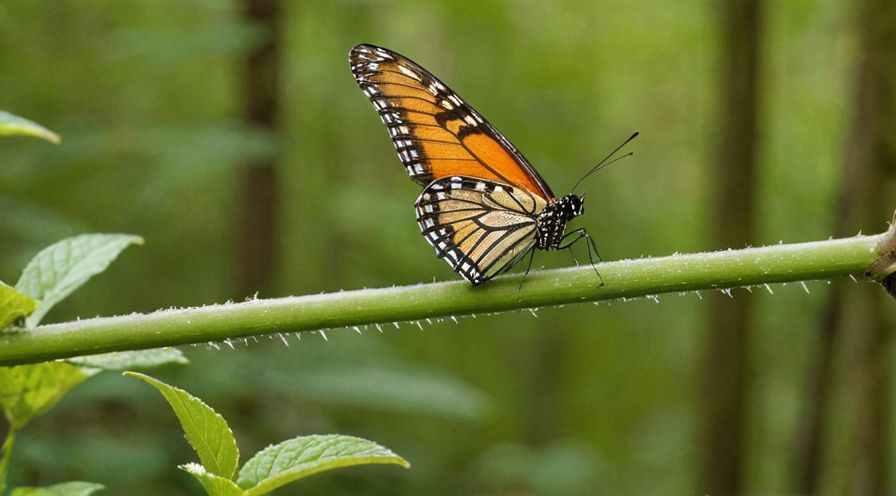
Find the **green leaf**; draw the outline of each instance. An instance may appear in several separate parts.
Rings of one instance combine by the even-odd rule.
[[[42,487],[22,487],[14,489],[9,496],[88,496],[99,490],[103,490],[104,486],[100,484],[85,482],[68,482]]]
[[[86,369],[59,362],[47,362],[38,364],[8,367],[0,367],[0,405],[14,430],[19,430],[35,417],[44,413],[61,400],[64,395],[81,382],[98,372],[98,370]]]
[[[58,135],[40,125],[28,120],[0,110],[0,136],[9,135],[30,136],[44,139],[55,144],[60,144],[60,139]]]
[[[104,271],[126,247],[132,244],[142,245],[143,239],[137,236],[121,234],[88,234],[65,239],[46,248],[37,254],[26,266],[16,288],[37,300],[41,300],[37,308],[26,320],[26,325],[30,327],[37,325],[45,314],[55,305],[82,285],[93,276]]]
[[[31,314],[34,310],[37,304],[31,297],[1,282],[0,283],[0,330],[19,319]]]
[[[244,494],[244,491],[231,480],[206,471],[205,467],[197,463],[190,463],[177,467],[190,474],[200,482],[208,494],[212,496],[239,496]]]
[[[188,360],[179,349],[170,347],[135,351],[123,351],[69,358],[64,361],[76,365],[107,370],[124,370],[138,368],[150,368],[170,364],[189,364]]]
[[[340,435],[313,435],[298,437],[264,449],[251,458],[241,469],[236,483],[245,490],[247,496],[264,494],[288,483],[322,471],[342,467],[367,464],[396,464],[409,469],[410,464],[405,460],[391,451],[373,442],[356,437]]]
[[[189,442],[198,455],[206,471],[230,480],[236,470],[239,460],[239,453],[232,433],[224,418],[200,400],[181,389],[166,384],[149,376],[134,372],[124,372],[124,375],[144,381],[157,389],[161,393],[171,406],[179,420]]]

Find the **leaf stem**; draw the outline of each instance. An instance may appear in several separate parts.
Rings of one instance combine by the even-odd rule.
[[[131,350],[241,338],[272,333],[304,331],[416,320],[483,312],[494,312],[561,304],[649,296],[663,293],[741,287],[795,281],[826,279],[849,275],[860,276],[879,255],[879,245],[885,234],[802,243],[606,262],[599,264],[598,268],[606,284],[601,287],[591,266],[531,272],[519,289],[521,274],[501,277],[481,287],[472,287],[464,281],[457,281],[261,300],[75,321],[0,332],[0,365],[27,363],[112,351]]]

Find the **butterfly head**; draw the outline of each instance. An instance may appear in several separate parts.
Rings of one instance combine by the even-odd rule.
[[[557,200],[557,206],[561,213],[567,220],[584,214],[584,195],[580,196],[573,194],[569,194]]]

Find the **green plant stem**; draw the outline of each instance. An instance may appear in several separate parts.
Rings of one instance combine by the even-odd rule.
[[[885,234],[813,242],[607,262],[597,265],[606,284],[602,286],[590,265],[572,268],[531,272],[520,289],[521,274],[499,278],[481,287],[472,287],[464,281],[448,282],[251,301],[114,317],[95,318],[0,333],[0,365],[18,364],[112,351],[141,349],[240,338],[271,333],[282,333],[397,322],[484,312],[494,312],[579,302],[648,296],[664,293],[708,289],[719,289],[862,274],[878,256],[878,245]]]

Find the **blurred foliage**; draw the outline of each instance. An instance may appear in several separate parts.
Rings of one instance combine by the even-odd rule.
[[[282,134],[272,137],[239,124],[241,56],[266,34],[241,21],[237,2],[231,0],[98,2],[7,0],[0,5],[0,43],[8,73],[0,90],[0,108],[31,117],[65,136],[59,148],[24,139],[0,142],[0,279],[10,280],[38,249],[64,236],[90,231],[140,233],[148,244],[58,307],[50,317],[58,320],[246,298],[232,292],[238,169],[245,160],[271,152],[280,158],[284,207],[277,289],[263,297],[456,278],[419,236],[411,205],[420,188],[406,178],[384,129],[350,76],[345,55],[359,42],[378,43],[410,56],[442,78],[511,139],[559,193],[636,128],[643,134],[632,146],[637,155],[586,181],[587,213],[582,219],[607,259],[706,249],[707,187],[717,137],[719,33],[714,4],[695,0],[661,3],[639,0],[494,1],[318,0],[284,3]],[[376,332],[340,332],[265,342],[186,349],[192,366],[164,371],[164,379],[197,392],[240,427],[239,444],[249,453],[296,433],[340,432],[378,440],[413,462],[413,470],[397,473],[375,467],[301,482],[308,494],[568,494],[596,492],[681,494],[692,491],[696,359],[703,317],[697,294],[640,301],[524,312]],[[828,238],[856,53],[850,13],[842,2],[800,0],[768,3],[761,116],[760,243]],[[80,478],[104,483],[110,494],[200,494],[188,476],[171,477],[170,466],[190,456],[163,405],[137,385],[105,373],[74,391],[17,448],[11,483],[34,485]],[[805,367],[827,285],[823,282],[753,293],[734,291],[735,297],[758,299],[747,466],[747,492],[785,492]],[[849,464],[830,464],[829,493],[843,489]],[[539,254],[535,265],[558,266],[573,263],[566,253]],[[837,452],[850,451],[836,415],[829,433]],[[883,225],[856,228],[881,232]]]
[[[58,135],[38,124],[18,116],[0,110],[0,136],[28,136],[41,138],[53,143],[58,144],[60,140]]]

